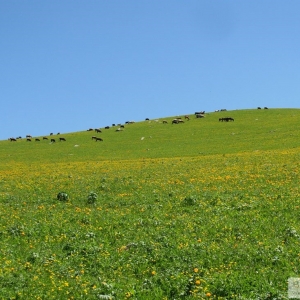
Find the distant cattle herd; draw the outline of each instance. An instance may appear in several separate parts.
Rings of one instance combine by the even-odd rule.
[[[182,117],[178,117],[174,118],[171,122],[171,124],[178,124],[183,123],[186,121],[190,121],[190,117],[189,115],[185,115]],[[196,119],[201,118],[205,118],[206,114],[205,111],[198,111],[194,113]],[[218,118],[219,122],[229,122],[234,121],[234,118],[227,116],[226,117],[222,117]],[[86,130],[89,131],[93,131],[98,134],[103,132],[100,128],[92,129],[94,128],[90,128]],[[121,124],[117,124],[118,128],[114,131],[118,132],[122,131],[126,127],[125,126]],[[21,141],[22,137],[20,136],[16,137],[10,137],[8,140],[12,141],[10,142],[15,142],[20,139]],[[33,139],[32,135],[26,135],[25,140],[30,143]],[[52,132],[48,135],[51,136],[50,143],[51,144],[56,142],[56,139],[52,136],[54,135]],[[103,139],[101,138],[96,136],[92,136],[92,140],[97,141],[101,141],[102,143]],[[59,137],[57,140],[66,142],[67,140],[63,137]],[[228,110],[224,109],[219,109],[221,110],[215,110],[215,112],[225,112]],[[136,122],[132,121],[126,121],[125,124],[133,124]],[[35,138],[34,139],[34,141],[38,142],[42,141],[41,140],[39,137]],[[168,120],[162,120],[161,123],[164,124],[168,124]],[[42,139],[43,140],[49,140],[48,136],[43,136]],[[103,128],[107,130],[111,128],[110,126],[106,126]],[[151,122],[150,118],[145,118],[145,121],[147,121]],[[112,124],[112,128],[116,126],[116,124]],[[263,107],[263,109],[268,109],[268,107]],[[261,107],[257,107],[257,109],[262,109]],[[60,135],[60,132],[58,132],[57,135]],[[160,120],[154,120],[157,122]]]

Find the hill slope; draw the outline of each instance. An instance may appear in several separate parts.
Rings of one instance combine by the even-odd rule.
[[[101,129],[103,133],[98,133],[87,131],[63,134],[67,142],[57,142],[52,144],[45,140],[38,141],[26,142],[26,138],[15,142],[4,141],[0,142],[0,154],[3,161],[13,159],[21,162],[28,161],[34,161],[39,158],[53,161],[63,161],[67,159],[72,161],[93,160],[127,159],[169,157],[181,157],[202,155],[234,153],[263,150],[287,149],[299,146],[300,128],[300,109],[270,109],[266,110],[246,110],[207,113],[204,118],[198,119],[192,114],[189,121],[182,118],[185,122],[181,124],[171,124],[173,117],[128,124],[121,132],[115,132],[118,127],[110,127],[110,129]],[[229,117],[235,118],[233,122],[220,122],[218,118]],[[102,138],[104,142],[95,142],[91,136],[97,136]],[[163,124],[161,120],[167,120],[169,124]],[[59,136],[53,136],[58,140]]]
[[[164,299],[287,299],[289,277],[299,277],[299,251],[300,247],[299,200],[300,149],[299,145],[300,109],[270,109],[266,110],[246,110],[211,113],[200,119],[193,117],[181,124],[171,124],[173,117],[125,125],[124,131],[116,132],[116,128],[102,129],[102,133],[84,131],[55,136],[55,144],[45,140],[28,142],[24,140],[0,142],[0,232],[1,246],[0,299],[134,299],[141,300]],[[232,117],[235,121],[227,122],[218,121],[224,117]],[[92,140],[93,134],[103,138],[103,142]],[[62,135],[67,141],[57,141]]]

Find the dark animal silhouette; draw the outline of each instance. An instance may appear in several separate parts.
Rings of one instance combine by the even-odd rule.
[[[218,118],[220,119],[218,120],[223,122],[224,121],[228,122],[229,121],[234,121],[234,119],[230,117],[224,117],[222,118]]]
[[[268,107],[264,107],[264,109],[268,109]]]
[[[109,129],[111,127],[107,126],[106,125],[105,129]]]
[[[55,139],[51,139],[51,143],[55,142]]]
[[[43,140],[48,140],[48,138],[47,137],[43,137]]]
[[[35,141],[40,141],[40,139],[36,138]]]
[[[10,141],[14,141],[14,142],[18,140],[15,138],[9,138]]]
[[[96,137],[95,139],[96,143],[98,141],[103,141],[103,139],[98,137]]]
[[[261,109],[261,107],[257,107],[257,109]]]
[[[65,141],[67,140],[63,137],[61,137],[60,136],[59,141]]]
[[[96,134],[97,133],[101,133],[102,131],[99,129],[95,129]]]
[[[32,136],[30,135],[26,135],[26,138],[32,138]]]
[[[29,142],[31,142],[31,139],[29,138],[25,139]]]

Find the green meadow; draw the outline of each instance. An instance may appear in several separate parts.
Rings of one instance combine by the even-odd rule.
[[[299,178],[300,162],[300,109],[248,109],[232,111],[206,113],[204,118],[196,118],[191,112],[190,119],[178,124],[172,124],[173,116],[125,124],[121,131],[116,131],[119,126],[101,129],[101,133],[86,130],[50,136],[45,133],[46,140],[35,136],[30,143],[24,139],[0,141],[0,299],[161,299],[288,299],[288,278],[300,276],[300,200]],[[224,117],[232,117],[235,121],[223,122],[218,120]],[[103,141],[95,141],[92,136],[102,137]],[[59,137],[64,137],[67,141],[59,141]],[[57,141],[51,144],[50,138]]]

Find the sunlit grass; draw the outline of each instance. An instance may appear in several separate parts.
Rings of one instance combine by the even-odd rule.
[[[210,115],[204,120],[192,120],[187,123],[174,125],[155,122],[128,125],[129,134],[121,138],[116,136],[125,132],[106,132],[103,143],[92,141],[88,132],[69,134],[65,143],[1,142],[0,203],[0,235],[1,241],[0,260],[1,298],[6,299],[278,299],[287,299],[287,278],[298,276],[300,255],[299,196],[299,167],[300,149],[298,141],[292,138],[299,133],[287,125],[292,114],[299,116],[298,110],[276,112],[285,116],[286,121],[277,120],[278,142],[268,138],[270,128],[275,125],[272,115],[264,128],[251,126],[258,113],[273,113],[269,110],[256,112],[230,112],[236,123],[219,123]],[[189,145],[185,132],[196,132],[190,126],[199,126],[198,121],[202,122],[204,140],[192,141]],[[57,196],[60,191],[68,194],[68,201],[58,201]],[[258,139],[265,142],[247,148],[258,135],[266,136]],[[217,125],[223,133],[209,136],[209,125],[215,133]],[[244,131],[243,138],[235,140],[234,145],[228,139],[235,136]],[[152,126],[169,126],[158,130],[157,136],[153,135]],[[200,155],[193,147],[205,148]],[[139,146],[143,141],[149,144]],[[238,122],[239,115],[243,121]]]

